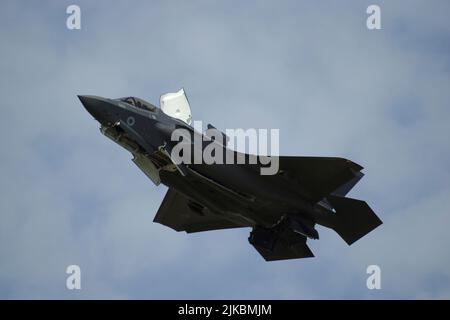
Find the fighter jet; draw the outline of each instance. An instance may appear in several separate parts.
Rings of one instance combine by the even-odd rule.
[[[135,97],[112,99],[88,95],[78,96],[85,108],[100,124],[100,132],[130,152],[133,161],[154,184],[167,186],[168,190],[153,220],[177,231],[189,233],[223,229],[252,227],[248,240],[266,261],[313,257],[313,253],[307,245],[307,239],[319,239],[316,224],[333,229],[349,246],[383,223],[364,201],[345,197],[363,176],[361,166],[347,159],[335,157],[277,156],[279,168],[275,175],[261,175],[262,162],[250,161],[255,155],[235,151],[227,146],[228,137],[211,125],[207,127],[216,131],[216,135],[207,135],[191,127],[191,110],[183,88],[178,92],[161,95],[159,108],[142,99]],[[224,156],[241,157],[248,160],[243,163],[180,163],[171,153],[177,142],[172,140],[172,133],[178,129],[183,129],[191,135],[192,149],[199,148],[194,142],[196,137],[200,137],[202,149],[213,146],[223,148]]]

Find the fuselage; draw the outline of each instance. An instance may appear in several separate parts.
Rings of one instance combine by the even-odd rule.
[[[297,156],[261,157],[238,152],[227,147],[228,137],[210,125],[205,133],[190,126],[191,120],[190,108],[184,90],[173,93],[160,96],[161,109],[141,99],[133,97],[110,99],[93,96],[78,96],[86,109],[100,124],[100,129],[103,134],[133,154],[132,160],[156,185],[165,184],[168,190],[153,220],[177,231],[195,232],[244,227],[252,227],[248,241],[267,261],[313,257],[313,253],[307,245],[307,238],[318,239],[319,235],[314,226],[318,224],[332,229],[337,232],[346,243],[350,245],[383,223],[365,201],[345,197],[363,175],[361,166],[345,158]]]
[[[200,205],[207,208],[213,212],[244,226],[253,226],[257,225],[269,227],[277,223],[282,217],[281,212],[291,215],[298,216],[314,222],[316,211],[327,211],[327,207],[309,202],[301,186],[295,185],[282,175],[267,176],[259,173],[260,164],[256,163],[250,164],[250,156],[231,150],[218,141],[209,139],[184,122],[166,115],[158,108],[142,100],[141,106],[137,106],[124,99],[107,99],[91,96],[82,96],[81,100],[90,113],[100,122],[103,133],[136,156],[144,157],[150,160],[158,171],[160,182],[169,187],[175,189]],[[167,149],[177,143],[170,139],[174,129],[185,129],[191,134],[192,164],[186,164],[175,165]],[[224,164],[214,164],[194,163],[194,154],[196,150],[202,152],[209,144],[215,144],[223,150],[224,159],[231,154],[234,159],[243,155],[247,162],[243,164]],[[200,145],[194,143],[197,139],[201,141]]]

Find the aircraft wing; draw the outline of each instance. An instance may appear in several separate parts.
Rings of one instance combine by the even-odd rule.
[[[296,185],[297,191],[313,202],[315,203],[321,200],[330,194],[344,195],[348,193],[353,186],[359,181],[363,175],[360,171],[364,168],[359,165],[345,158],[333,157],[286,156],[278,156],[279,165],[279,169],[275,176],[281,176]],[[248,164],[248,162],[240,166],[248,167],[259,174],[262,167],[267,167],[267,165],[255,164]],[[258,162],[254,155],[245,155],[255,162]],[[270,175],[265,175],[266,179],[272,179],[274,176]],[[265,162],[269,162],[266,156],[262,156]],[[272,161],[276,157],[272,157]]]
[[[353,187],[363,174],[358,172],[364,168],[349,160],[343,158],[329,157],[303,157],[279,156],[279,173],[300,186],[305,189],[307,195],[313,202],[317,202],[331,193],[338,191],[341,195],[340,188],[344,186]],[[345,193],[349,191],[345,189]]]
[[[242,227],[215,214],[201,205],[189,199],[173,189],[169,188],[169,189],[153,221],[169,227],[177,231],[185,231],[189,233],[213,230]]]

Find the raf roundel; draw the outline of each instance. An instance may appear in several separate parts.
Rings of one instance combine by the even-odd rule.
[[[127,123],[129,126],[133,126],[135,123],[135,118],[131,116],[127,118]]]

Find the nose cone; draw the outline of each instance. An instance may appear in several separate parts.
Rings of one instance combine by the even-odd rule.
[[[78,97],[85,108],[96,120],[103,124],[109,122],[111,105],[107,100],[101,97],[88,95],[78,95]]]

